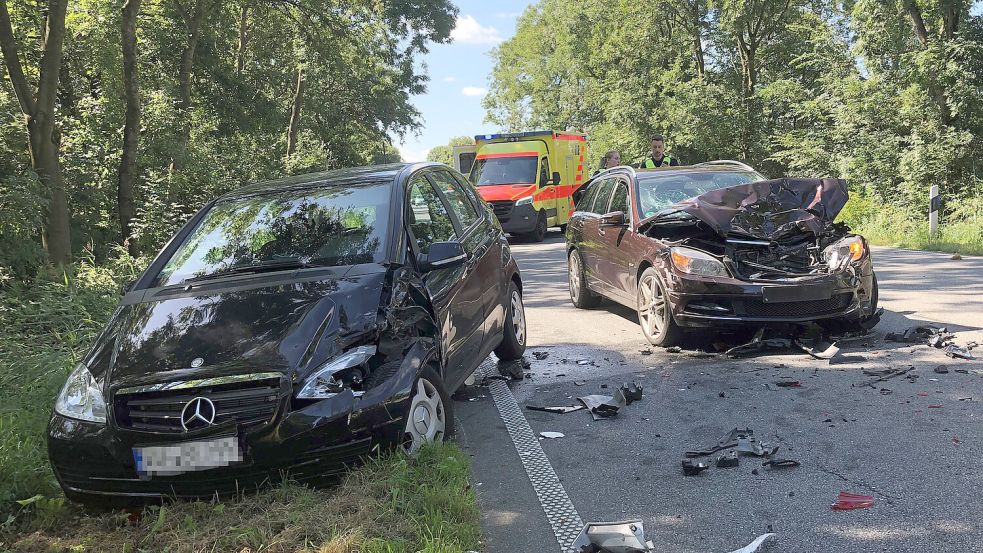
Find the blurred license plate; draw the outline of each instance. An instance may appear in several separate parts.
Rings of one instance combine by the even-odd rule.
[[[827,286],[815,286],[801,285],[799,286],[766,286],[762,288],[762,298],[764,303],[778,303],[823,300],[832,298],[832,290]]]
[[[140,475],[159,476],[167,476],[222,467],[244,460],[237,436],[231,436],[216,439],[178,443],[169,445],[138,447],[132,449],[137,471]]]

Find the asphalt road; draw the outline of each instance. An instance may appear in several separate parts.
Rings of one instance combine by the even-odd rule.
[[[557,431],[566,437],[538,442],[583,521],[643,520],[647,535],[661,552],[706,553],[733,551],[765,532],[774,531],[779,539],[770,552],[978,552],[983,548],[983,362],[954,360],[927,346],[884,342],[883,334],[921,323],[940,323],[956,334],[957,343],[983,340],[983,257],[955,261],[945,254],[878,248],[873,252],[885,314],[873,337],[853,345],[848,352],[856,361],[832,366],[795,352],[778,352],[743,360],[701,356],[695,352],[714,340],[735,338],[704,333],[694,336],[681,354],[647,347],[633,311],[608,302],[590,312],[573,308],[568,297],[562,235],[552,232],[545,243],[513,245],[524,278],[531,378],[508,384],[533,432]],[[483,514],[487,553],[561,551],[560,545],[489,387],[473,386],[454,404],[462,442],[473,458],[473,477]],[[683,477],[680,464],[684,451],[715,443],[733,428],[747,426],[761,440],[781,447],[777,456],[799,460],[799,468],[769,470],[756,457],[742,457],[736,469],[711,468],[697,477]],[[644,386],[644,399],[624,408],[618,418],[595,422],[585,410],[561,415],[525,410],[526,405],[574,405],[578,396],[607,393],[628,380]],[[837,512],[830,508],[840,490],[875,496],[872,508]],[[911,367],[917,379],[895,378],[871,387],[857,384],[870,380],[861,370]],[[799,380],[800,388],[779,388],[775,381]],[[946,375],[933,371],[940,364],[950,370]],[[534,359],[533,351],[549,354],[544,360]],[[485,369],[494,374],[494,360],[487,360]]]

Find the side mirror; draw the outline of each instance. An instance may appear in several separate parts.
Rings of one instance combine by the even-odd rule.
[[[433,270],[453,267],[461,264],[467,260],[467,255],[460,242],[454,241],[448,241],[444,242],[435,242],[430,245],[428,254],[420,254],[418,258],[418,264],[421,270],[425,272]]]
[[[625,213],[621,211],[615,211],[602,215],[600,223],[601,226],[615,226],[622,227],[626,225]]]

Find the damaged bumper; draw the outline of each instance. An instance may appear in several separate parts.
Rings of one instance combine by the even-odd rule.
[[[290,392],[279,403],[274,416],[268,424],[244,428],[235,420],[191,432],[169,433],[137,431],[122,428],[110,417],[109,425],[89,423],[54,414],[48,426],[48,452],[55,475],[70,500],[101,500],[124,504],[146,499],[169,498],[203,498],[237,494],[285,479],[312,484],[331,480],[371,452],[400,444],[405,426],[404,418],[413,383],[429,352],[418,344],[410,350],[399,371],[387,381],[357,397],[351,390],[298,407]],[[231,437],[238,439],[242,460],[226,466],[163,476],[138,472],[135,452],[140,448],[151,446],[173,446]],[[285,378],[281,386],[290,387]]]
[[[720,325],[754,323],[795,323],[828,319],[859,320],[871,314],[871,296],[874,285],[873,269],[869,257],[842,273],[806,279],[760,282],[746,282],[738,279],[701,277],[670,271],[669,297],[673,315],[678,325],[690,327],[706,327]]]

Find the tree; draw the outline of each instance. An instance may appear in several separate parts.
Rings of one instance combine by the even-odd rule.
[[[473,137],[461,135],[450,139],[446,145],[437,146],[428,151],[426,160],[441,163],[451,166],[454,166],[453,151],[453,146],[470,145],[475,144]]]
[[[30,85],[23,69],[6,0],[0,0],[0,41],[8,75],[23,114],[28,136],[31,165],[47,189],[48,205],[45,220],[43,242],[50,261],[58,265],[65,265],[71,258],[70,217],[64,180],[59,159],[60,140],[57,127],[55,108],[62,56],[67,0],[48,0],[44,31],[41,36],[42,52],[38,67],[38,84],[35,92]]]
[[[134,199],[135,182],[138,169],[137,162],[141,116],[140,107],[137,50],[136,23],[140,8],[141,0],[125,0],[121,11],[121,25],[122,75],[125,103],[125,119],[123,133],[122,155],[120,160],[118,181],[117,206],[122,241],[126,244],[130,254],[136,256],[140,253],[136,240],[132,235],[131,223],[136,214]]]

